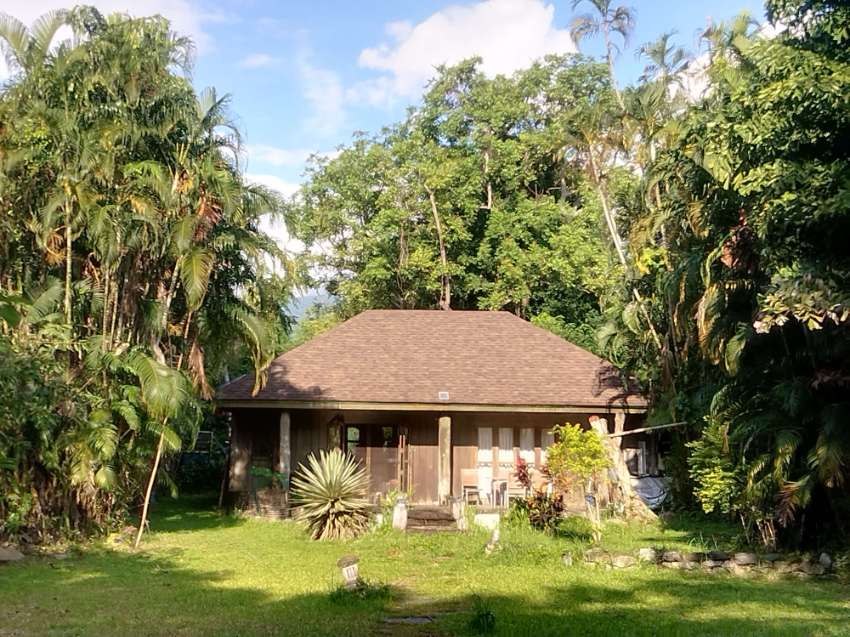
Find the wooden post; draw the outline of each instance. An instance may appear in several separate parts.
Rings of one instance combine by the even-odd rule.
[[[249,434],[244,425],[235,418],[232,427],[230,456],[229,479],[229,490],[232,492],[242,492],[248,489],[249,468],[251,453],[251,440]]]
[[[290,414],[286,411],[282,411],[280,415],[279,428],[279,448],[277,472],[285,475],[286,487],[288,488],[291,470],[291,437]]]
[[[438,420],[438,447],[439,451],[438,468],[438,499],[440,504],[445,504],[451,493],[451,418],[448,416],[441,416]]]
[[[341,436],[342,422],[338,417],[334,417],[328,425],[328,450],[342,449]]]

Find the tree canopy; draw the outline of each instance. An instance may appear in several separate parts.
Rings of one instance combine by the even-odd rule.
[[[163,18],[104,17],[93,8],[47,14],[28,28],[6,15],[0,23],[0,39],[14,76],[0,94],[0,344],[3,352],[2,411],[15,417],[0,421],[0,533],[38,536],[62,526],[83,530],[125,513],[141,496],[139,486],[152,458],[190,443],[206,409],[199,399],[211,396],[212,384],[247,364],[261,371],[275,352],[284,297],[268,301],[261,289],[275,283],[267,260],[285,258],[272,240],[259,231],[259,217],[280,208],[276,194],[246,183],[236,162],[241,137],[228,116],[227,98],[210,89],[196,95],[185,74],[192,52],[191,42],[173,34]],[[73,40],[55,42],[57,29],[66,24],[73,30]]]

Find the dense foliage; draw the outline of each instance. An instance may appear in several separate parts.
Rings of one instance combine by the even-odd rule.
[[[748,15],[707,27],[696,59],[674,45],[670,32],[638,48],[647,69],[636,86],[617,87],[615,62],[635,23],[631,10],[604,0],[592,0],[572,24],[574,38],[601,37],[604,45],[604,64],[580,57],[549,58],[511,77],[484,77],[475,60],[439,70],[419,105],[404,120],[373,138],[361,137],[334,159],[316,162],[288,216],[294,231],[312,247],[319,279],[338,300],[332,315],[344,317],[367,307],[437,307],[506,309],[607,356],[641,384],[654,403],[649,424],[685,423],[667,433],[672,443],[665,464],[673,480],[674,503],[739,517],[750,540],[808,542],[846,535],[850,449],[850,248],[850,172],[849,168],[850,14],[843,3],[820,0],[772,0],[765,29]]]
[[[174,35],[162,18],[134,19],[118,15],[106,18],[90,7],[46,14],[29,29],[7,15],[0,20],[0,42],[14,76],[0,92],[0,494],[0,535],[39,541],[61,531],[84,531],[110,524],[132,510],[142,497],[148,473],[155,475],[162,456],[190,444],[207,408],[199,399],[211,395],[211,383],[248,364],[261,371],[273,352],[281,298],[270,301],[261,292],[266,284],[282,289],[263,265],[278,254],[275,244],[258,230],[259,216],[277,206],[275,195],[245,184],[236,165],[239,137],[226,115],[227,100],[210,90],[197,95],[179,68],[188,68],[192,44]],[[56,42],[56,32],[67,24],[74,34],[71,40]]]
[[[600,301],[612,266],[605,246],[596,190],[585,174],[585,156],[565,146],[565,135],[572,135],[596,108],[610,108],[615,102],[605,67],[583,58],[550,57],[511,77],[487,78],[479,69],[479,59],[439,70],[420,104],[405,120],[374,137],[361,136],[332,159],[316,159],[308,171],[306,184],[288,211],[288,221],[294,233],[309,246],[306,253],[319,283],[338,299],[335,313],[344,318],[369,307],[485,309],[507,309],[590,348],[596,348],[595,330],[601,322]]]
[[[273,194],[245,184],[237,165],[239,136],[214,90],[196,94],[182,73],[192,49],[160,19],[105,18],[91,8],[49,14],[28,29],[9,17],[0,20],[0,42],[15,76],[0,93],[0,512],[0,534],[40,539],[60,529],[77,530],[107,524],[141,500],[146,475],[155,475],[162,455],[191,441],[213,383],[251,365],[261,371],[283,340],[289,281],[268,271],[271,259],[286,260],[258,229],[259,215],[283,208],[291,232],[308,246],[291,272],[306,272],[331,300],[302,324],[293,342],[305,340],[340,320],[370,307],[508,310],[611,359],[653,400],[648,424],[677,424],[665,462],[676,505],[737,517],[751,540],[812,543],[846,535],[850,509],[850,247],[850,11],[842,1],[768,0],[766,29],[747,16],[708,27],[693,61],[666,33],[639,48],[647,69],[636,85],[618,88],[614,65],[635,24],[631,10],[604,0],[592,0],[571,26],[576,39],[600,36],[605,50],[602,63],[579,55],[546,58],[510,77],[484,75],[477,59],[438,69],[422,100],[404,119],[373,136],[360,134],[334,157],[313,158],[300,193],[283,207]],[[563,428],[549,467],[584,480],[602,467],[575,452],[588,447],[577,428]],[[58,29],[67,23],[76,35],[70,42],[54,43]]]
[[[847,532],[847,469],[850,458],[850,321],[850,153],[848,18],[847,10],[829,2],[768,2],[770,16],[788,28],[770,39],[754,36],[746,19],[724,27],[710,50],[709,89],[705,97],[675,119],[675,132],[647,173],[643,186],[646,196],[628,211],[632,219],[630,248],[636,260],[652,264],[636,276],[654,323],[665,342],[662,365],[657,364],[658,349],[644,331],[623,321],[610,345],[653,388],[657,417],[690,422],[690,476],[695,495],[706,511],[719,510],[738,515],[748,533],[771,545],[784,536],[804,541]],[[657,200],[650,195],[653,188],[662,194]]]

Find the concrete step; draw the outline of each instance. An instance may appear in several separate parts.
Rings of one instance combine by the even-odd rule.
[[[448,508],[440,507],[421,507],[417,506],[408,508],[408,521],[415,520],[425,523],[455,522],[454,518]]]
[[[432,506],[413,506],[408,509],[407,524],[406,530],[409,532],[418,533],[448,532],[457,530],[457,525],[456,521],[447,507]]]
[[[456,525],[449,526],[439,525],[441,526],[427,525],[412,525],[409,521],[405,530],[409,533],[417,533],[426,534],[439,533],[456,532],[457,529]]]

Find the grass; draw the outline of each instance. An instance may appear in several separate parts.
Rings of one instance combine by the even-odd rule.
[[[561,556],[566,550],[579,554],[587,545],[580,537],[552,538],[527,530],[507,529],[502,532],[502,549],[487,558],[482,550],[489,537],[486,532],[424,536],[380,530],[346,543],[312,543],[294,523],[239,519],[216,514],[208,502],[161,503],[152,519],[152,532],[139,553],[90,544],[67,559],[38,558],[0,568],[0,636],[192,635],[212,636],[425,634],[430,635],[470,635],[490,612],[495,619],[495,635],[850,635],[850,591],[838,582],[754,579],[670,571],[653,567],[614,571],[582,565],[563,567]],[[696,550],[728,548],[733,534],[727,527],[681,518],[661,526],[608,525],[604,538],[606,549],[626,551],[649,545]],[[360,573],[380,594],[340,595],[337,558],[352,552],[360,557]],[[384,622],[386,617],[432,616],[434,623],[411,625]]]

